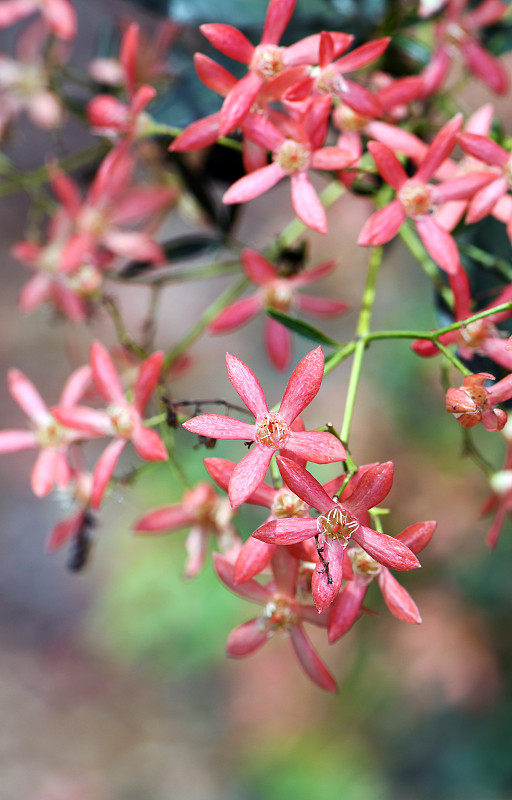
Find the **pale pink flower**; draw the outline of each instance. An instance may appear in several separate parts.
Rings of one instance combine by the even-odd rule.
[[[245,274],[259,289],[256,293],[233,303],[225,308],[208,327],[209,333],[218,334],[232,331],[240,327],[268,308],[288,313],[296,310],[301,316],[303,312],[320,316],[331,317],[346,311],[348,307],[346,303],[329,298],[302,295],[295,290],[318,280],[330,273],[335,267],[335,261],[324,262],[310,270],[287,276],[281,276],[279,269],[257,252],[247,248],[242,253],[241,258]],[[269,317],[265,320],[264,337],[265,349],[272,364],[280,371],[288,367],[291,359],[292,339],[290,331],[278,322]]]
[[[164,355],[161,351],[154,353],[141,364],[133,390],[133,402],[129,401],[126,397],[109,353],[100,342],[96,341],[91,345],[90,358],[91,374],[98,392],[109,404],[105,410],[98,410],[82,406],[57,406],[52,411],[58,421],[90,436],[110,436],[114,437],[100,458],[93,472],[93,485],[91,495],[91,508],[97,509],[120,456],[128,441],[132,442],[137,454],[143,459],[151,461],[167,460],[168,454],[161,438],[155,431],[143,425],[142,414],[156,387],[159,379]]]
[[[373,466],[366,471],[349,497],[339,502],[334,501],[321,485],[303,467],[283,457],[278,457],[279,469],[289,488],[309,505],[320,512],[318,519],[306,518],[280,519],[263,524],[253,535],[270,543],[289,545],[317,536],[319,545],[319,559],[313,575],[312,587],[313,597],[319,611],[325,610],[334,600],[340,589],[343,577],[343,554],[349,542],[357,544],[383,566],[399,570],[409,570],[419,566],[419,562],[409,548],[396,538],[378,532],[365,525],[368,510],[380,504],[390,491],[393,473],[393,462]]]
[[[180,504],[167,505],[150,511],[135,523],[134,530],[140,534],[157,534],[168,533],[185,527],[190,529],[186,542],[188,556],[185,571],[185,577],[190,578],[198,574],[204,565],[210,540],[213,536],[218,542],[220,550],[231,560],[239,553],[241,542],[231,523],[233,512],[227,498],[221,498],[209,483],[202,481],[193,488],[185,491]]]
[[[274,453],[284,449],[298,457],[318,463],[327,463],[342,461],[346,458],[345,448],[333,434],[319,431],[295,431],[291,425],[318,393],[323,376],[324,356],[319,346],[305,356],[295,369],[288,383],[278,412],[269,411],[263,391],[256,377],[250,368],[233,355],[226,353],[226,361],[229,378],[238,394],[256,419],[254,425],[228,417],[214,414],[198,416],[187,421],[184,426],[187,430],[200,435],[217,439],[240,440],[256,444],[235,468],[229,484],[229,497],[233,507],[239,506],[255,491],[262,481]]]
[[[299,563],[283,548],[278,548],[272,558],[273,580],[265,586],[251,579],[241,584],[235,584],[233,564],[219,554],[214,553],[214,565],[220,579],[233,592],[246,599],[264,606],[262,614],[232,631],[228,639],[226,651],[228,656],[235,658],[245,657],[257,651],[273,636],[278,633],[289,636],[296,655],[302,667],[308,676],[315,684],[328,691],[336,692],[336,683],[312,646],[303,629],[303,623],[307,622],[322,627],[326,627],[327,617],[319,613],[314,606],[301,603],[297,598]]]
[[[31,487],[34,493],[40,497],[47,495],[53,487],[64,488],[69,484],[72,475],[68,460],[68,449],[69,445],[83,438],[83,434],[65,423],[60,422],[49,409],[32,382],[21,372],[12,368],[8,373],[8,386],[11,396],[28,417],[32,428],[28,430],[10,430],[0,431],[0,453],[10,453],[33,449],[40,449],[31,474]],[[91,378],[90,368],[86,366],[74,371],[66,383],[59,401],[62,408],[69,408],[78,402],[88,388]]]
[[[65,40],[73,39],[76,34],[76,14],[73,4],[68,0],[3,0],[0,4],[0,28],[8,27],[36,12],[40,12],[43,18],[55,36]]]

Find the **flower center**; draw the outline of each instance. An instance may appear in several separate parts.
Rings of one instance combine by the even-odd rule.
[[[202,483],[193,489],[186,491],[183,496],[183,508],[188,511],[193,515],[195,523],[200,527],[211,528],[215,528],[215,515],[218,498],[213,488],[208,483]]]
[[[361,548],[358,546],[353,548],[349,548],[348,553],[353,570],[355,572],[359,575],[372,578],[379,574],[381,570],[381,565],[370,556]]]
[[[309,163],[310,155],[310,150],[308,146],[291,139],[286,139],[276,152],[273,157],[274,162],[278,164],[287,174],[292,174],[306,169]]]
[[[462,344],[473,349],[479,348],[489,334],[489,323],[484,320],[478,320],[461,328],[460,333],[461,344]]]
[[[460,46],[461,42],[467,37],[467,33],[464,28],[459,23],[451,22],[446,25],[445,30],[445,40],[447,44],[457,47]]]
[[[341,129],[350,132],[358,132],[363,131],[369,122],[369,118],[362,115],[352,109],[343,103],[336,108],[334,115],[334,119]]]
[[[71,290],[82,296],[90,296],[96,294],[102,286],[102,276],[100,270],[91,264],[82,264],[77,270],[70,274],[69,279],[69,285]]]
[[[348,87],[347,83],[341,74],[331,68],[327,68],[317,77],[315,86],[316,90],[322,93],[328,94],[332,96],[339,96],[347,91]]]
[[[296,613],[287,600],[279,596],[275,596],[265,607],[263,611],[263,618],[265,622],[265,628],[271,632],[286,631],[298,623],[298,618]]]
[[[269,412],[259,419],[256,424],[257,430],[256,434],[258,443],[276,450],[283,447],[290,433],[289,427],[279,414],[274,412]]]
[[[251,63],[250,68],[260,76],[264,81],[268,81],[280,74],[284,68],[284,62],[281,48],[276,45],[267,44],[256,47]]]
[[[264,289],[264,297],[266,306],[281,311],[285,312],[289,310],[293,299],[293,292],[290,284],[286,281],[274,281],[266,286]]]
[[[351,515],[339,506],[335,506],[325,515],[320,515],[317,520],[317,529],[319,534],[337,540],[341,539],[348,540],[359,527],[359,522]]]
[[[119,406],[111,406],[107,408],[107,412],[117,435],[128,438],[133,431],[135,422],[133,413],[130,408]]]
[[[54,448],[63,444],[66,439],[66,431],[65,427],[61,425],[54,418],[50,416],[47,422],[38,427],[36,433],[37,441],[42,448]]]
[[[282,489],[276,494],[271,507],[271,513],[273,517],[278,518],[305,517],[308,515],[308,505],[301,500],[300,498],[288,489]]]
[[[427,213],[431,206],[431,197],[429,187],[421,182],[412,180],[405,183],[398,193],[398,198],[407,216],[413,217]]]

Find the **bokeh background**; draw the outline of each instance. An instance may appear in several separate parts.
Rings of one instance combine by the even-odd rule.
[[[348,635],[331,648],[312,630],[312,637],[339,683],[339,695],[328,696],[306,681],[287,641],[276,637],[255,657],[235,662],[224,659],[225,640],[232,627],[255,615],[253,606],[227,593],[208,566],[195,581],[182,581],[185,532],[149,540],[132,536],[131,526],[149,507],[177,501],[182,491],[172,466],[151,467],[137,485],[115,490],[102,508],[90,565],[78,575],[66,570],[67,553],[45,554],[45,538],[62,513],[56,500],[37,501],[28,485],[31,454],[7,455],[0,460],[0,717],[0,795],[3,800],[305,800],[327,796],[342,800],[509,800],[512,796],[512,643],[511,530],[508,522],[497,551],[488,552],[483,542],[488,522],[477,514],[488,493],[484,478],[462,457],[460,432],[445,411],[438,363],[418,360],[405,343],[377,343],[367,352],[350,444],[358,463],[392,459],[397,463],[386,528],[391,534],[420,519],[438,519],[438,531],[422,558],[422,571],[402,578],[424,615],[422,626],[409,626],[392,618],[372,585],[367,604],[381,616],[365,615]],[[49,403],[55,402],[72,365],[85,362],[91,335],[114,343],[110,321],[98,313],[90,330],[72,331],[45,312],[26,317],[19,314],[15,299],[28,274],[8,255],[11,245],[25,236],[28,200],[20,194],[1,199],[2,290],[0,296],[0,375],[15,365],[33,380]],[[317,290],[350,302],[353,311],[320,327],[340,340],[352,337],[368,254],[353,242],[370,209],[365,200],[344,197],[329,211],[330,236],[308,235],[311,263],[336,256],[340,266]],[[237,401],[225,373],[223,355],[227,349],[252,364],[272,404],[280,398],[288,375],[278,376],[267,365],[261,343],[261,318],[242,331],[222,338],[204,338],[191,349],[194,368],[173,384],[174,395],[189,398],[211,394]],[[374,327],[433,327],[437,322],[431,286],[399,243],[388,248],[378,287]],[[192,321],[233,279],[217,278],[203,284],[172,285],[163,291],[156,345],[167,349],[186,333]],[[130,15],[152,32],[157,18],[126,2],[77,1],[80,33],[72,58],[84,66],[106,44],[114,23]],[[26,170],[40,165],[49,149],[63,154],[90,141],[80,125],[70,121],[61,135],[52,138],[21,119],[5,152]],[[271,196],[254,201],[236,222],[236,238],[245,245],[264,248],[291,218],[287,188],[277,188]],[[209,3],[175,3],[172,10],[186,27],[181,39],[194,48],[193,22],[232,18],[242,4],[261,26],[266,2],[216,4],[216,18]],[[341,423],[349,364],[331,373],[305,417],[310,426]],[[137,283],[127,288],[113,287],[136,335],[150,295]],[[183,125],[193,112],[182,98],[170,93],[162,104],[162,118]],[[1,428],[20,427],[25,423],[0,380]],[[467,114],[489,99],[482,88],[471,84],[457,101]],[[203,479],[202,455],[189,447],[184,466],[191,479]],[[175,73],[193,82],[191,65],[179,47],[170,62]],[[263,509],[242,512],[237,523],[246,534],[265,517]],[[343,23],[358,24],[355,3],[331,3]],[[302,2],[301,23],[306,28],[327,4]],[[215,454],[236,460],[244,453],[242,443],[219,444]],[[498,467],[504,450],[488,433],[485,446]],[[495,104],[505,126],[512,130],[509,98]],[[172,222],[165,235],[190,230],[186,222]],[[295,361],[311,348],[306,341],[295,341]],[[1,34],[0,49],[12,48],[13,32]],[[129,453],[120,471],[136,464]],[[177,433],[185,452],[187,434]]]

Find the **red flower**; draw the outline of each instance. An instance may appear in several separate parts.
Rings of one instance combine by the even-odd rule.
[[[185,569],[185,577],[190,578],[198,574],[204,564],[208,550],[209,541],[211,536],[217,537],[222,552],[232,557],[238,553],[241,544],[231,524],[233,512],[226,498],[221,499],[208,482],[200,482],[192,489],[184,491],[181,504],[167,505],[149,512],[134,524],[134,530],[140,533],[166,533],[186,527],[190,528],[186,543],[188,557]]]
[[[287,277],[281,277],[278,269],[256,251],[247,249],[242,252],[242,261],[246,276],[260,288],[257,293],[235,302],[224,309],[208,328],[211,333],[217,334],[232,331],[246,323],[267,308],[276,309],[285,313],[295,308],[302,312],[326,316],[333,316],[341,313],[348,308],[347,304],[336,300],[297,294],[295,290],[327,275],[336,266],[334,261],[325,262],[308,271]],[[289,330],[271,318],[267,318],[265,322],[264,337],[265,347],[271,363],[279,370],[284,370],[290,365],[292,338]]]
[[[333,434],[317,431],[294,431],[291,425],[318,393],[323,376],[324,360],[322,350],[318,347],[305,356],[295,369],[288,383],[278,412],[270,412],[262,389],[252,370],[236,357],[228,353],[225,358],[229,377],[235,389],[256,419],[253,425],[228,417],[214,414],[195,417],[183,424],[186,429],[200,435],[217,439],[241,440],[257,444],[235,468],[229,484],[229,496],[233,508],[241,505],[261,483],[274,453],[284,448],[298,457],[318,463],[327,463],[342,461],[346,458],[345,448]]]
[[[227,655],[236,658],[244,657],[255,652],[277,633],[283,633],[289,635],[295,653],[302,667],[310,679],[321,688],[332,692],[336,692],[336,683],[312,646],[303,629],[303,622],[308,622],[325,628],[327,620],[325,615],[319,615],[314,607],[300,603],[296,598],[299,562],[288,554],[284,548],[278,548],[272,559],[273,580],[265,586],[253,580],[249,580],[242,584],[236,585],[234,581],[234,566],[218,554],[214,553],[214,565],[220,579],[232,591],[240,596],[264,606],[262,614],[232,631],[227,642]]]
[[[469,197],[493,178],[486,172],[474,173],[435,185],[429,182],[434,174],[451,153],[457,142],[457,135],[462,123],[462,115],[457,115],[440,130],[429,147],[414,177],[410,178],[392,151],[385,145],[378,142],[370,142],[368,147],[382,176],[397,192],[396,199],[372,215],[361,231],[358,243],[365,246],[385,244],[393,238],[408,216],[414,220],[420,237],[427,251],[435,262],[448,273],[454,274],[461,268],[457,246],[452,236],[439,226],[431,214],[432,209],[448,201]]]
[[[344,576],[348,578],[350,572],[351,578],[345,584],[331,607],[328,630],[329,642],[332,643],[346,633],[359,617],[362,611],[362,605],[369,584],[376,578],[387,606],[397,618],[412,624],[419,624],[422,620],[416,605],[406,590],[399,584],[386,567],[381,565],[358,546],[350,546],[345,552],[346,571],[344,566]],[[435,530],[437,523],[432,521],[413,524],[396,537],[415,554],[427,545]]]
[[[409,548],[397,539],[373,530],[361,521],[368,510],[378,505],[390,491],[393,473],[393,462],[373,466],[366,471],[349,497],[341,502],[334,501],[320,484],[302,467],[285,458],[279,457],[278,464],[283,478],[292,491],[321,513],[318,518],[290,519],[271,521],[262,526],[253,535],[265,541],[277,544],[288,545],[318,536],[321,557],[313,574],[312,591],[317,608],[322,611],[330,605],[338,594],[343,577],[343,555],[349,541],[356,543],[366,552],[382,565],[399,570],[408,570],[419,566],[419,562]]]
[[[512,375],[507,376],[492,387],[485,387],[484,382],[489,379],[494,380],[494,376],[487,373],[479,373],[464,377],[463,386],[456,388],[450,388],[446,394],[446,410],[454,415],[464,428],[471,428],[481,422],[486,430],[493,431],[502,430],[507,420],[507,415],[505,411],[494,407],[499,403],[504,402],[512,397]]]
[[[91,497],[91,507],[97,509],[120,456],[127,442],[131,440],[138,455],[145,460],[154,461],[167,460],[168,456],[166,449],[160,437],[156,432],[142,424],[142,414],[158,382],[164,355],[163,352],[156,352],[141,364],[133,390],[134,398],[132,403],[126,398],[110,355],[101,343],[96,341],[91,345],[90,360],[92,375],[97,390],[102,397],[109,402],[109,406],[103,411],[80,406],[69,407],[59,406],[53,409],[54,416],[61,423],[93,436],[114,436],[113,440],[107,447],[94,469]]]

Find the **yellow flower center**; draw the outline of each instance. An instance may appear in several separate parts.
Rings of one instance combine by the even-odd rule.
[[[359,546],[349,549],[348,552],[353,571],[358,574],[367,577],[374,577],[380,573],[381,569],[381,565],[377,562],[361,548]]]
[[[257,420],[256,426],[257,430],[256,434],[258,443],[276,450],[283,447],[290,434],[289,427],[279,414],[274,412],[269,412]]]
[[[275,281],[264,287],[265,306],[285,312],[289,310],[293,299],[293,291],[288,281]]]
[[[305,170],[308,166],[310,157],[310,150],[308,146],[291,139],[286,139],[276,152],[273,157],[274,162],[278,164],[283,170],[289,174]]]
[[[427,213],[431,207],[431,197],[429,187],[424,183],[412,180],[405,183],[398,193],[398,198],[407,216],[414,217]]]
[[[342,539],[346,541],[351,538],[352,534],[358,529],[359,523],[355,518],[339,506],[335,506],[325,515],[320,515],[317,520],[317,529],[319,534],[332,539],[337,540]]]
[[[276,45],[267,44],[265,45],[260,45],[256,48],[250,65],[250,69],[255,72],[265,81],[271,80],[282,72],[284,68],[284,62],[281,48]]]
[[[111,406],[107,408],[107,412],[117,435],[127,438],[132,434],[135,422],[134,413],[130,408],[121,406]]]
[[[48,421],[37,428],[36,437],[39,444],[42,448],[54,448],[63,444],[66,439],[66,429],[56,419],[49,415]]]
[[[279,596],[275,596],[264,608],[263,612],[264,628],[272,632],[286,631],[298,623],[298,618],[294,609],[290,607],[289,601]]]
[[[274,518],[306,517],[308,514],[308,505],[305,503],[296,495],[288,489],[282,489],[276,494],[271,507],[271,513]]]

